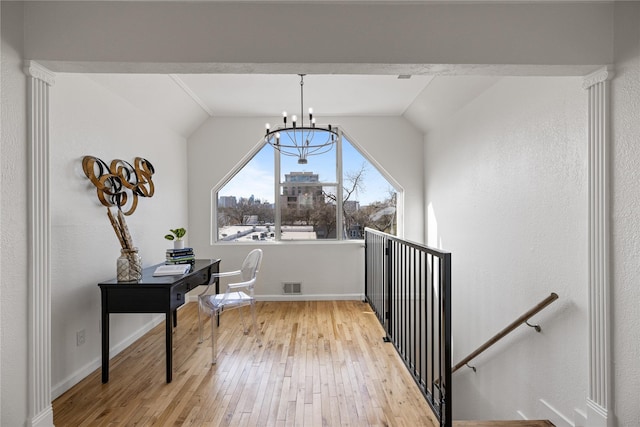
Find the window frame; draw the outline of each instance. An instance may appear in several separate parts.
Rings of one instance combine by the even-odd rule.
[[[336,141],[336,182],[327,182],[309,183],[308,185],[336,186],[336,224],[342,224],[344,220],[343,209],[343,177],[344,179],[342,142],[345,137],[350,145],[382,175],[396,192],[396,234],[401,238],[404,234],[404,188],[359,144],[345,132],[341,126],[336,126],[338,133],[338,137]],[[280,195],[283,185],[281,178],[281,155],[274,147],[274,230],[275,236],[274,241],[267,242],[261,241],[254,241],[250,243],[279,244],[323,244],[353,242],[361,244],[364,239],[351,239],[336,230],[336,237],[331,239],[309,240],[281,240],[281,200]],[[210,245],[219,244],[247,244],[244,242],[230,241],[226,242],[219,239],[218,216],[218,192],[226,185],[268,144],[261,138],[257,143],[211,190],[211,197],[210,222],[211,226]],[[305,183],[296,183],[297,186],[304,186]]]

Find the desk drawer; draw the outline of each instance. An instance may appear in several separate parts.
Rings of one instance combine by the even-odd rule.
[[[200,271],[193,275],[185,279],[185,283],[187,292],[201,285],[204,285],[208,283],[210,275],[208,270],[203,270],[205,271]]]
[[[166,301],[168,290],[167,288],[160,288],[112,287],[108,292],[106,299],[103,303],[107,308],[108,312],[113,313],[162,313],[167,311]]]
[[[188,281],[183,281],[172,287],[171,291],[170,302],[170,307],[172,311],[176,309],[185,303],[186,299],[186,294],[188,291]]]
[[[172,287],[171,298],[171,309],[175,309],[186,302],[186,293],[197,287],[208,283],[210,274],[207,268],[206,270],[197,272],[196,274],[189,276],[179,283]]]

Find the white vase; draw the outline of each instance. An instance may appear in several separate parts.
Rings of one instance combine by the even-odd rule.
[[[174,241],[174,249],[183,249],[184,247],[184,241],[181,239],[177,239],[175,240]]]

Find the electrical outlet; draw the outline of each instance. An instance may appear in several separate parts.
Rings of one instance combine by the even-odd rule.
[[[77,346],[81,346],[82,345],[85,343],[85,331],[83,328],[82,330],[78,331],[76,335]]]

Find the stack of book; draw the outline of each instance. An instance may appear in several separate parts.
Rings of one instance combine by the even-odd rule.
[[[182,264],[195,264],[195,258],[193,248],[186,248],[186,247],[182,249],[167,249],[166,254],[166,260],[165,264],[169,265]]]

